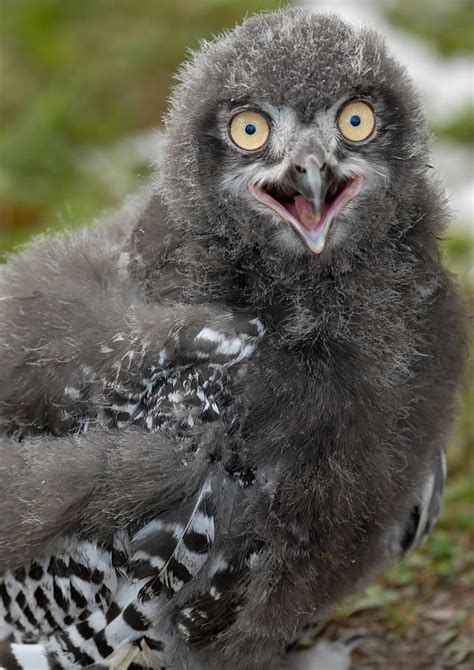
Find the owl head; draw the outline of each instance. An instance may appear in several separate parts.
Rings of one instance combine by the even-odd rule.
[[[413,205],[425,182],[428,135],[419,100],[405,71],[387,51],[382,39],[372,31],[354,29],[335,16],[317,14],[299,9],[254,16],[229,33],[203,46],[181,70],[180,83],[174,91],[166,124],[166,135],[157,180],[174,222],[182,226],[184,235],[216,241],[234,250],[243,246],[272,251],[273,256],[305,256],[313,263],[321,263],[339,253],[358,253],[413,225]]]

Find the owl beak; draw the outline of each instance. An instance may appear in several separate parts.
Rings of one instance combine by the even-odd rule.
[[[314,156],[308,156],[303,164],[294,165],[282,183],[278,185],[270,185],[251,183],[248,188],[255,199],[269,208],[280,218],[290,225],[313,253],[320,254],[325,248],[329,231],[337,217],[347,205],[360,191],[364,179],[361,175],[338,183],[330,173],[326,165],[320,166]]]
[[[307,203],[311,205],[312,214],[316,221],[320,221],[329,185],[329,178],[327,165],[320,167],[315,156],[309,155],[303,165],[296,164],[293,168],[293,176],[292,181],[296,191],[303,196]]]

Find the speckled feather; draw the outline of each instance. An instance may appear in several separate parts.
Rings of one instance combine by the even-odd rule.
[[[289,666],[286,649],[302,628],[322,622],[336,604],[425,537],[439,511],[443,480],[442,454],[452,422],[466,355],[463,307],[449,273],[441,266],[438,243],[447,221],[443,194],[428,173],[429,138],[421,106],[407,75],[373,32],[350,28],[336,17],[289,10],[251,18],[223,37],[204,45],[183,68],[171,102],[154,182],[138,202],[94,229],[37,241],[11,259],[0,275],[0,424],[1,428],[0,567],[8,577],[38,557],[72,556],[84,546],[113,547],[118,533],[125,533],[124,560],[106,576],[118,585],[110,600],[121,598],[107,633],[94,619],[86,624],[113,649],[106,662],[132,669],[136,663],[191,670],[233,667],[249,670]],[[333,226],[325,250],[317,257],[281,222],[253,202],[247,188],[250,179],[279,181],[304,142],[316,153],[324,145],[341,176],[364,174],[364,187]],[[242,103],[262,108],[272,121],[272,142],[251,157],[235,150],[226,133],[228,115]],[[334,117],[344,99],[369,98],[379,122],[372,141],[351,148],[338,135]],[[68,633],[62,624],[55,635],[34,633],[39,647],[64,643]],[[133,636],[122,621],[132,610],[146,627]],[[5,648],[7,670],[32,648]],[[106,617],[107,602],[94,607],[91,617]],[[91,635],[83,650],[95,660]],[[194,521],[203,534],[196,543]]]

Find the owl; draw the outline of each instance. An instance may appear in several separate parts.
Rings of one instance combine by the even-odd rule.
[[[172,98],[153,181],[139,198],[94,228],[36,240],[7,262],[0,277],[0,421],[2,457],[0,503],[0,665],[8,669],[89,668],[256,669],[292,667],[294,649],[304,632],[323,623],[338,603],[427,537],[439,512],[445,475],[444,450],[451,426],[466,355],[465,314],[453,280],[441,263],[439,241],[447,222],[444,196],[428,172],[429,136],[420,102],[407,74],[374,32],[349,26],[336,17],[292,9],[251,17],[232,31],[202,46],[183,67]]]

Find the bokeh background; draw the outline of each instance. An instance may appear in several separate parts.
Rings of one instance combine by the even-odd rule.
[[[269,0],[73,0],[0,0],[0,258],[36,233],[85,224],[145,183],[155,148],[154,129],[159,127],[176,67],[201,40],[235,24],[248,14],[290,4]],[[358,668],[473,668],[474,658],[474,372],[472,363],[458,422],[449,451],[450,473],[442,517],[428,544],[342,609],[326,632],[337,638],[348,631],[369,632],[382,637],[385,643],[362,646],[355,660]],[[474,115],[473,96],[474,0],[397,0],[307,0],[300,3],[315,9],[336,11],[354,22],[374,25],[383,31],[398,57],[408,65],[424,97],[435,139],[433,163],[451,198],[453,221],[443,244],[447,264],[456,272],[472,313],[474,305],[474,176],[473,171]]]

